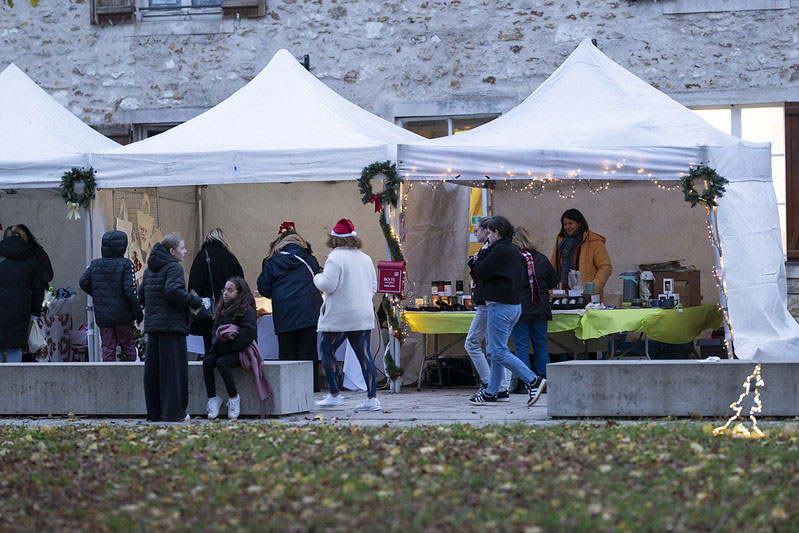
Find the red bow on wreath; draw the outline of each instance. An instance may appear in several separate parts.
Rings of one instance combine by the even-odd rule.
[[[382,211],[382,203],[379,195],[377,195],[373,194],[369,196],[369,202],[375,204],[375,212],[377,213],[381,211]]]

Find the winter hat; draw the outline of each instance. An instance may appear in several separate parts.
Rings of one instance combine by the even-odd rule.
[[[357,234],[354,230],[354,225],[351,220],[342,218],[336,224],[331,232],[331,236],[340,238],[357,236]]]

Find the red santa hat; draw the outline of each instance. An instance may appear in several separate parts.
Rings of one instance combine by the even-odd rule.
[[[331,236],[343,238],[346,237],[358,236],[354,229],[354,225],[351,220],[342,218],[335,225],[331,232]]]

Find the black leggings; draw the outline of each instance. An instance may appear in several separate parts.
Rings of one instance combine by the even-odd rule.
[[[212,398],[216,396],[216,386],[214,372],[215,367],[218,371],[224,383],[229,397],[232,398],[238,395],[232,369],[234,367],[241,366],[239,354],[230,354],[221,356],[213,351],[203,359],[203,372],[206,389],[208,397]]]

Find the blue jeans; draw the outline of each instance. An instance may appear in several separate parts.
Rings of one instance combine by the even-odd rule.
[[[3,361],[11,363],[18,363],[22,362],[22,348],[0,348],[0,362],[4,362]]]
[[[545,320],[530,320],[520,319],[514,327],[511,334],[513,339],[516,350],[516,356],[539,376],[546,378],[546,366],[550,361],[547,344],[547,334],[548,322]],[[530,342],[531,340],[534,353],[533,362],[533,366],[530,365]]]
[[[337,396],[339,392],[337,381],[338,371],[335,355],[336,351],[345,340],[349,340],[352,347],[359,361],[367,388],[367,398],[376,398],[376,389],[377,373],[371,353],[370,344],[371,329],[362,331],[342,332],[323,332],[319,348],[319,353],[330,395]]]
[[[521,304],[515,304],[489,303],[488,307],[487,328],[487,350],[491,355],[491,369],[489,383],[486,392],[490,395],[496,395],[499,391],[505,367],[526,384],[530,383],[537,376],[509,351],[508,344],[511,331],[521,315]]]

